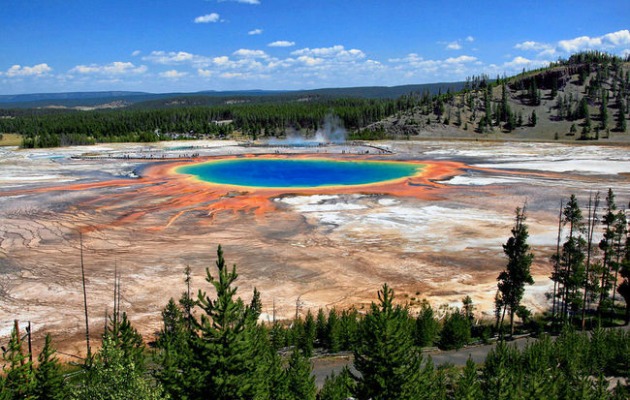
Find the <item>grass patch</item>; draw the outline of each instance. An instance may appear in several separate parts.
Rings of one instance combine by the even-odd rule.
[[[8,133],[3,133],[5,134],[0,134],[0,146],[20,146],[22,143],[22,136],[18,134]]]

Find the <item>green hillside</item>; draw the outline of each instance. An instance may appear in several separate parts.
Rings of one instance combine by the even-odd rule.
[[[457,93],[448,93],[433,98],[412,96],[407,99],[410,105],[406,111],[397,113],[366,128],[376,132],[384,132],[390,137],[446,137],[539,140],[627,140],[627,121],[630,110],[630,60],[598,52],[586,52],[573,55],[568,60],[560,60],[546,68],[533,71],[524,71],[515,77],[498,77],[492,81],[488,76],[473,77],[467,80],[464,90]]]

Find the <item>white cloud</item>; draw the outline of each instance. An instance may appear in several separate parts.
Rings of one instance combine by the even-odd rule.
[[[456,42],[451,42],[447,44],[446,49],[451,50],[458,50],[462,49],[462,45],[455,41]]]
[[[308,66],[312,66],[319,65],[324,63],[324,59],[307,56],[301,56],[297,58],[297,61]]]
[[[291,47],[295,45],[295,42],[291,41],[282,40],[278,41],[272,42],[267,45],[270,47]]]
[[[450,64],[469,63],[477,60],[477,58],[472,56],[463,55],[455,58],[448,58],[443,62]]]
[[[141,51],[140,50],[136,50],[132,52],[131,55],[131,56],[135,57],[140,55],[141,53]]]
[[[219,21],[220,19],[220,15],[216,13],[212,13],[208,14],[196,17],[194,20],[195,23],[214,23]]]
[[[365,55],[361,50],[355,49],[345,50],[344,46],[340,45],[334,45],[336,46],[321,48],[313,48],[315,49],[306,48],[294,51],[290,54],[297,56],[309,56],[314,57],[335,58],[343,60],[357,59],[361,59],[365,57]]]
[[[582,36],[569,39],[561,40],[556,43],[544,43],[532,41],[526,41],[513,46],[517,49],[525,51],[537,51],[539,57],[548,56],[558,53],[568,54],[586,50],[601,50],[610,51],[615,50],[624,51],[623,47],[630,45],[630,30],[619,30],[619,31],[608,33],[604,35],[595,37],[587,36]]]
[[[4,74],[8,77],[36,76],[36,77],[45,75],[52,71],[52,68],[45,63],[41,63],[31,67],[27,66],[14,65],[9,68]]]
[[[255,29],[250,31],[249,30],[248,35],[259,35],[263,33],[263,29]]]
[[[210,77],[214,75],[213,71],[205,69],[200,69],[202,68],[198,69],[197,70],[197,74],[202,77]]]
[[[159,74],[159,76],[170,79],[177,79],[182,78],[188,75],[188,73],[184,72],[180,72],[176,70],[169,70]]]
[[[221,74],[220,77],[227,79],[243,78],[245,76],[243,73],[237,72],[227,72]]]
[[[474,42],[474,40],[475,40],[473,36],[467,36],[465,39],[465,41],[470,42]]]
[[[208,57],[197,55],[183,51],[174,52],[156,51],[152,51],[149,55],[142,58],[142,60],[164,65],[174,65],[188,63],[198,66],[207,65],[210,61]]]
[[[547,49],[553,47],[548,44],[532,41],[524,41],[526,42],[519,43],[514,46],[514,48],[521,50],[528,51],[532,50],[534,51],[538,51]]]
[[[630,30],[621,30],[619,31],[610,33],[597,37],[583,36],[567,40],[562,40],[558,42],[558,47],[564,51],[569,52],[574,52],[591,49],[611,49],[616,47],[630,45]]]
[[[137,66],[130,62],[115,62],[105,65],[89,64],[91,65],[78,65],[71,69],[69,73],[90,74],[116,75],[131,74],[141,74],[147,72],[147,67],[143,65]]]
[[[240,49],[236,51],[232,54],[238,57],[249,58],[268,58],[268,56],[264,51],[260,50],[242,49]]]

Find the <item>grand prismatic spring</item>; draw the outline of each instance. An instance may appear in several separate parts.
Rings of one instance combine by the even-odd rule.
[[[178,298],[185,289],[183,269],[189,265],[193,273],[192,290],[208,289],[204,269],[213,265],[217,244],[222,244],[228,263],[237,265],[239,293],[246,298],[256,286],[262,295],[264,318],[287,318],[322,308],[367,307],[384,281],[394,288],[398,298],[415,308],[423,298],[438,306],[444,304],[459,306],[464,295],[471,295],[480,316],[492,316],[497,274],[506,266],[501,245],[509,238],[515,208],[527,203],[530,243],[536,256],[532,268],[536,284],[526,289],[526,305],[536,311],[546,308],[551,266],[549,259],[555,248],[559,201],[575,192],[584,208],[590,192],[614,188],[621,205],[630,200],[630,154],[626,147],[523,143],[427,142],[383,142],[376,148],[361,145],[306,148],[284,147],[247,148],[231,141],[156,144],[151,146],[121,144],[46,150],[0,149],[0,320],[32,321],[36,339],[42,339],[45,332],[51,332],[63,353],[80,354],[84,326],[79,237],[82,233],[89,311],[94,331],[102,330],[104,313],[111,307],[115,268],[121,274],[123,307],[147,339],[160,327],[160,312],[170,297]],[[310,181],[331,174],[313,173],[315,166],[332,168],[334,181]],[[344,182],[354,167],[368,173],[366,180]],[[0,330],[3,337],[10,333],[11,323]],[[295,173],[298,165],[309,171]]]
[[[187,166],[179,167],[176,172],[191,175],[204,182],[222,185],[230,185],[257,188],[293,188],[298,189],[343,186],[356,186],[374,184],[397,180],[419,174],[422,170],[422,164],[398,162],[372,161],[344,161],[325,159],[295,159],[259,158],[257,159],[242,159],[218,160]]]

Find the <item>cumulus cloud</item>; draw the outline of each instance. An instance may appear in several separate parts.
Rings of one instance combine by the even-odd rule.
[[[197,68],[197,74],[202,77],[206,77],[207,78],[213,76],[213,71],[199,68],[198,70]]]
[[[473,36],[467,36],[465,39],[465,41],[470,42],[474,42],[474,40],[475,40]]]
[[[295,42],[291,41],[281,40],[277,41],[275,41],[268,44],[269,47],[291,47],[295,45]]]
[[[425,59],[421,56],[415,53],[411,53],[406,56],[401,58],[395,58],[387,60],[392,64],[390,68],[407,79],[421,79],[427,81],[441,79],[447,79],[451,80],[456,79],[461,79],[472,74],[478,73],[482,63],[474,56],[467,55],[463,55],[456,57],[451,57],[444,59]]]
[[[519,43],[514,46],[514,48],[521,50],[529,51],[532,50],[536,51],[544,49],[549,47],[551,46],[547,44],[534,41],[524,41],[526,42]]]
[[[596,49],[609,49],[621,46],[630,45],[630,30],[621,30],[619,31],[610,33],[597,37],[583,36],[567,40],[562,40],[558,42],[558,47],[566,52],[575,52],[583,50]]]
[[[336,45],[331,47],[317,48],[305,48],[298,50],[292,52],[291,54],[297,56],[323,57],[326,58],[336,58],[344,60],[355,59],[361,59],[365,57],[365,53],[357,49],[353,49],[347,50],[341,45]]]
[[[89,64],[91,65],[78,65],[70,70],[71,73],[88,74],[117,75],[130,74],[141,74],[147,72],[147,67],[143,65],[137,66],[130,62],[115,62],[105,65]]]
[[[140,50],[136,50],[134,51],[130,54],[134,57],[138,56],[142,53],[141,52]]]
[[[9,68],[4,74],[8,77],[17,77],[32,76],[36,76],[36,77],[45,75],[51,72],[52,68],[45,63],[41,63],[33,66],[28,66],[14,65]]]
[[[175,52],[153,51],[150,54],[142,58],[142,60],[164,65],[174,65],[188,63],[199,66],[205,65],[209,63],[209,59],[210,58],[182,51]]]
[[[451,42],[446,45],[446,49],[451,50],[458,50],[462,49],[462,45],[457,42]]]
[[[477,61],[477,58],[472,56],[463,55],[455,58],[447,58],[444,62],[449,64],[468,63],[472,62]]]
[[[268,56],[264,51],[260,50],[243,49],[239,49],[233,53],[234,56],[246,58],[267,58]]]
[[[180,72],[176,70],[170,70],[163,72],[159,73],[159,76],[162,77],[170,79],[177,79],[182,78],[188,75],[188,73],[184,72]]]
[[[582,36],[569,39],[561,40],[556,43],[544,43],[532,41],[526,41],[513,46],[517,49],[525,51],[534,51],[539,52],[538,56],[544,56],[553,55],[557,53],[562,53],[567,54],[587,50],[604,50],[609,51],[617,49],[623,51],[623,47],[630,45],[630,30],[621,30],[600,36],[590,37],[592,36]]]
[[[507,62],[502,65],[510,69],[514,69],[529,68],[529,69],[542,67],[548,65],[550,61],[542,60],[532,60],[521,56],[518,56]]]
[[[208,14],[196,17],[194,20],[195,23],[214,23],[219,21],[220,19],[220,15],[216,13],[212,13]]]
[[[248,32],[248,35],[259,35],[263,33],[263,29],[253,29]]]

